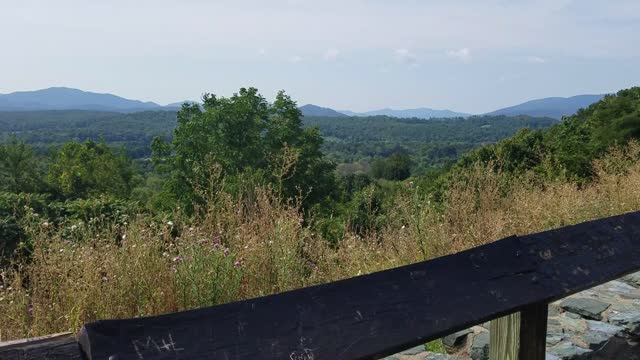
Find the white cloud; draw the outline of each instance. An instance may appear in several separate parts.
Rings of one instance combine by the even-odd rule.
[[[340,53],[339,49],[331,48],[325,52],[323,56],[324,60],[329,61],[336,61]]]
[[[303,59],[302,57],[298,55],[294,55],[289,58],[289,62],[293,64],[297,64],[303,61]]]
[[[417,59],[416,55],[407,49],[405,48],[395,49],[395,58],[398,62],[410,65],[417,65]]]
[[[543,64],[547,62],[548,61],[544,58],[536,56],[529,56],[525,59],[528,63],[537,64]]]
[[[472,59],[471,51],[467,48],[462,48],[460,49],[454,50],[450,50],[446,52],[446,55],[450,57],[466,63],[470,62]]]

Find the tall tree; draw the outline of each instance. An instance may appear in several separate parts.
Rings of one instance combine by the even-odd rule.
[[[203,192],[211,191],[212,179],[218,176],[236,180],[250,178],[271,184],[285,199],[301,195],[306,203],[315,203],[335,190],[334,165],[325,160],[321,151],[322,139],[317,129],[303,129],[301,119],[302,115],[293,100],[282,91],[278,93],[274,102],[270,104],[253,88],[241,88],[239,92],[228,98],[207,94],[203,98],[203,105],[185,104],[178,113],[178,122],[170,148],[157,137],[152,143],[154,161],[170,171],[169,190],[188,207],[194,202],[202,201]]]
[[[41,186],[38,162],[33,149],[28,145],[20,141],[13,137],[8,143],[0,145],[0,190],[17,193],[22,192],[31,192],[38,191]]]

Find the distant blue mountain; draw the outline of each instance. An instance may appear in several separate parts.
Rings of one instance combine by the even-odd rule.
[[[70,109],[79,110],[96,110],[105,111],[128,112],[162,109],[162,106],[152,102],[144,102],[136,100],[130,100],[114,95],[89,92],[65,87],[53,87],[51,88],[33,91],[25,91],[15,92],[8,94],[0,94],[0,110],[5,111],[51,110],[66,110]]]
[[[509,116],[522,115],[526,115],[538,117],[548,117],[560,119],[564,116],[569,116],[575,114],[578,109],[587,107],[592,104],[601,100],[605,95],[580,95],[566,98],[562,97],[552,97],[528,101],[521,104],[501,109],[491,112],[485,115],[504,115]]]
[[[427,108],[422,108],[398,110],[387,108],[383,109],[364,112],[357,113],[359,112],[345,111],[341,110],[340,112],[350,116],[366,117],[367,116],[387,116],[401,118],[419,118],[423,119],[440,118],[447,118],[468,117],[470,114],[451,111],[452,110],[439,110]]]
[[[300,107],[299,108],[303,115],[304,116],[313,116],[334,117],[346,117],[347,115],[332,109],[311,104],[307,104]]]

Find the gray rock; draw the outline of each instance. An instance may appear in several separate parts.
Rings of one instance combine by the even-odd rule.
[[[489,352],[490,336],[489,332],[480,332],[474,336],[470,350],[470,356],[472,360],[487,360],[489,357]]]
[[[561,359],[556,356],[552,354],[546,353],[545,356],[545,360],[559,360]]]
[[[559,302],[553,302],[548,305],[548,312],[549,316],[555,316],[559,315],[562,311],[561,306],[560,308]]]
[[[622,281],[628,284],[637,288],[640,288],[640,272],[636,272],[636,273],[631,274],[624,277],[620,279]]]
[[[573,319],[581,319],[582,317],[582,316],[575,313],[570,312],[566,312],[565,315],[567,317]]]
[[[454,360],[455,358],[449,355],[445,354],[433,353],[429,353],[421,360]]]
[[[561,334],[554,333],[552,334],[547,334],[546,340],[546,344],[547,346],[551,346],[555,345],[566,338],[567,337]]]
[[[602,314],[611,304],[597,300],[588,298],[566,298],[560,305],[564,310],[569,312],[583,316],[583,317],[595,320],[602,320]]]
[[[636,313],[620,313],[616,312],[610,314],[608,319],[610,323],[617,325],[622,326],[630,333],[636,335],[640,335],[640,312]]]
[[[569,342],[563,342],[558,345],[553,347],[548,350],[549,353],[563,360],[570,360],[579,359],[585,354],[592,352],[591,350],[585,349],[575,345]]]
[[[622,327],[616,325],[603,322],[596,321],[590,320],[586,320],[588,332],[599,332],[604,334],[610,337],[612,337],[620,333],[624,330]]]
[[[423,352],[426,352],[426,349],[424,345],[420,345],[403,351],[398,354],[405,355],[414,355],[419,354]]]
[[[464,345],[466,341],[467,335],[473,331],[470,329],[465,329],[449,335],[444,337],[442,341],[445,346],[452,347],[456,347]]]
[[[579,341],[592,350],[597,350],[607,343],[611,337],[604,333],[593,331],[595,332],[589,332],[582,335],[578,341]]]

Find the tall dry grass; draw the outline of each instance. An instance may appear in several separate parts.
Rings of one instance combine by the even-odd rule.
[[[632,144],[624,149],[615,150],[595,164],[598,176],[594,182],[580,188],[570,182],[554,182],[541,186],[528,177],[513,178],[479,167],[474,168],[466,179],[453,184],[443,207],[432,204],[420,195],[420,190],[409,187],[398,195],[396,206],[388,211],[388,226],[363,238],[347,232],[337,248],[331,246],[302,221],[299,208],[281,202],[267,190],[257,190],[251,201],[220,194],[210,201],[204,216],[196,222],[190,222],[178,213],[172,218],[160,222],[142,214],[121,228],[108,226],[97,232],[82,224],[76,224],[70,241],[67,233],[36,220],[29,230],[34,241],[32,260],[4,268],[0,274],[0,339],[5,340],[65,331],[76,331],[83,323],[97,319],[145,316],[216,304],[273,293],[354,276],[456,252],[514,234],[524,234],[640,209],[640,146]]]

